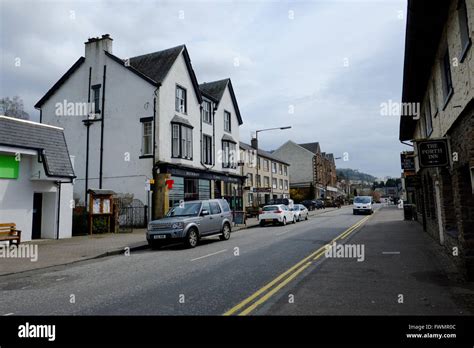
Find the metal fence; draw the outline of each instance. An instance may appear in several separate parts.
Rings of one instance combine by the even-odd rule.
[[[118,232],[132,232],[134,228],[146,228],[148,223],[148,206],[144,205],[140,200],[134,199],[133,200],[117,198],[114,202],[114,205],[116,209],[116,220],[118,223]]]

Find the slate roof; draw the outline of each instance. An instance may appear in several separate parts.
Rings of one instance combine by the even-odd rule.
[[[314,143],[309,143],[297,144],[300,146],[314,153],[314,154],[321,153],[320,149],[319,142],[312,142]]]
[[[200,84],[199,88],[202,94],[209,97],[214,100],[219,104],[224,93],[227,86],[229,90],[239,124],[241,126],[243,122],[237,102],[230,78],[226,78],[226,79],[210,82]]]
[[[219,103],[221,99],[225,90],[230,79],[226,78],[226,79],[200,84],[199,86],[200,90],[214,99]]]
[[[162,84],[177,58],[182,52],[194,87],[197,98],[200,104],[202,102],[202,98],[196,76],[192,67],[190,58],[185,45],[180,45],[175,47],[147,54],[133,57],[129,59],[130,66],[137,70],[157,83]]]
[[[167,75],[172,66],[184,48],[184,45],[180,45],[175,47],[139,56],[133,57],[129,59],[130,65],[152,79],[157,82],[162,83]]]
[[[258,149],[258,156],[261,157],[273,160],[286,165],[290,166],[290,164],[284,161],[272,154],[268,152],[261,149]],[[250,145],[243,142],[240,142],[239,144],[241,149],[246,150],[254,151],[255,149]]]
[[[30,149],[40,151],[42,150],[42,159],[46,175],[50,177],[64,177],[73,178],[75,177],[68,151],[63,129],[38,123],[4,116],[0,116],[0,145]]]

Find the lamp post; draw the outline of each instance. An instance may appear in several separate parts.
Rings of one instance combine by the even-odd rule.
[[[256,130],[255,135],[256,159],[257,158],[256,176],[257,188],[257,203],[258,207],[260,205],[259,192],[260,185],[259,170],[260,160],[258,154],[258,133],[261,132],[275,130],[284,130],[292,128],[291,126],[285,126],[283,127],[277,127],[264,129]]]

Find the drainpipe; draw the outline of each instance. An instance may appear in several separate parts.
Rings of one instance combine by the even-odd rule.
[[[88,181],[89,151],[89,142],[90,128],[91,122],[88,118],[87,120],[83,121],[85,126],[86,126],[86,157],[85,188],[85,194],[84,198],[85,208],[86,212],[88,209],[88,201],[87,197],[88,185]],[[89,74],[88,95],[88,107],[90,106],[91,80],[92,67],[90,67],[89,70]],[[89,115],[86,116],[89,118]]]
[[[438,229],[439,233],[440,245],[444,245],[444,231],[443,226],[441,205],[441,201],[440,182],[439,184],[440,177],[439,173],[439,169],[437,166],[436,171],[436,175],[434,184],[435,188],[435,193],[437,209],[437,213]]]
[[[57,215],[57,222],[56,220],[57,228],[57,234],[56,238],[57,240],[59,239],[60,227],[60,213],[61,195],[61,181],[57,181],[56,184],[58,188],[58,196]]]
[[[157,191],[158,179],[156,155],[156,134],[157,122],[159,126],[159,108],[156,107],[157,103],[159,103],[159,90],[162,85],[158,85],[154,92],[153,104],[153,152],[152,177],[154,180],[154,189],[152,192],[151,214],[149,214],[152,221],[158,217],[158,193]]]
[[[103,148],[104,140],[103,142],[104,132],[104,127],[105,107],[105,103],[106,81],[106,65],[104,65],[103,70],[103,80],[102,101],[102,107],[101,114],[102,112],[101,123],[101,131],[100,152],[100,160],[99,181],[99,189],[102,189],[103,169]]]

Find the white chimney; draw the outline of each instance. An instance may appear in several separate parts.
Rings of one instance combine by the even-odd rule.
[[[93,58],[97,59],[104,51],[106,51],[112,54],[112,43],[113,39],[111,38],[109,34],[105,34],[100,37],[94,38],[89,38],[87,42],[85,42],[85,58]]]

